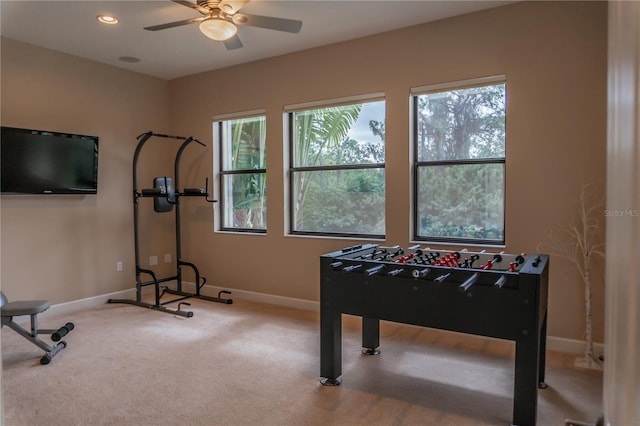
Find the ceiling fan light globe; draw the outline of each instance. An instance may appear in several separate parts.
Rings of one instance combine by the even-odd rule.
[[[199,26],[201,32],[209,38],[218,41],[225,41],[236,35],[237,31],[237,27],[231,22],[217,18],[210,18],[201,22]]]

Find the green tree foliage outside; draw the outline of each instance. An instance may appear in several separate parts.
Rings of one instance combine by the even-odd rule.
[[[416,96],[417,210],[417,238],[457,238],[504,241],[505,84],[498,84]],[[376,102],[329,107],[292,113],[292,156],[291,189],[292,229],[299,232],[385,235],[385,188],[384,159],[385,155],[384,102],[380,100],[383,113],[371,114]],[[233,227],[257,229],[266,229],[266,173],[251,171],[265,169],[265,123],[263,118],[230,120],[228,138],[231,155],[224,155],[223,170],[243,170],[248,173],[225,175],[223,181],[233,206]]]
[[[505,157],[505,84],[497,85],[470,88],[417,96],[417,105],[418,131],[417,133],[418,161],[459,160]]]
[[[231,120],[224,123],[225,132],[223,138],[223,171],[244,171],[240,174],[227,174],[223,176],[222,186],[225,197],[225,206],[223,214],[223,227],[262,230],[266,229],[266,173],[262,172],[256,173],[255,170],[262,170],[266,168],[266,158],[265,153],[266,133],[265,116]]]
[[[504,168],[505,146],[505,84],[489,85],[417,96],[417,133],[416,137],[418,165],[417,176],[417,237],[456,238],[504,241]]]
[[[421,168],[418,172],[418,182],[429,190],[422,190],[418,195],[419,215],[419,231],[421,236],[503,241],[504,237],[504,209],[503,204],[504,164],[474,164],[472,165],[436,166]]]
[[[384,125],[382,120],[370,120],[368,134],[358,139],[351,136],[361,115],[369,115],[369,108],[375,105],[365,103],[330,107],[295,113],[293,125],[293,167],[305,169],[292,172],[292,189],[293,231],[308,232],[350,234],[368,234],[383,235],[385,228],[384,206],[385,200],[384,165]],[[343,167],[363,164],[380,164],[375,168],[357,168]]]

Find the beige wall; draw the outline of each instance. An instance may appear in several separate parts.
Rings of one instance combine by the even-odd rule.
[[[606,3],[536,2],[509,6],[165,82],[7,40],[2,43],[2,124],[100,135],[101,141],[99,195],[82,198],[2,197],[2,287],[14,297],[48,297],[56,303],[133,287],[133,234],[130,173],[135,136],[149,129],[196,137],[209,145],[204,149],[195,145],[184,152],[182,186],[202,186],[212,174],[211,117],[216,114],[263,108],[267,110],[268,234],[261,236],[214,233],[211,206],[198,199],[185,200],[183,207],[183,259],[195,263],[213,286],[313,300],[319,299],[318,255],[354,243],[349,240],[286,237],[282,212],[285,205],[282,118],[283,105],[384,91],[387,104],[387,244],[409,245],[409,87],[505,73],[508,86],[506,252],[534,252],[550,230],[557,230],[571,218],[582,182],[595,182],[600,195],[604,191],[606,144]],[[581,340],[583,328],[583,294],[576,273],[561,259],[552,258],[549,335]],[[166,235],[154,232],[159,216],[145,213],[143,258],[173,250]],[[602,341],[603,287],[601,270],[596,272],[594,296],[595,341]],[[144,162],[145,176],[172,174],[161,167],[174,152],[172,148]],[[125,260],[125,273],[115,273],[115,260]]]
[[[174,80],[170,83],[172,128],[176,132],[194,134],[211,144],[211,120],[213,115],[265,107],[267,118],[268,210],[268,235],[256,236],[213,233],[211,215],[195,203],[186,209],[188,237],[185,242],[185,256],[197,263],[212,285],[307,299],[319,300],[318,255],[348,245],[353,241],[286,237],[283,220],[284,192],[282,111],[284,105],[381,91],[386,94],[387,228],[385,244],[409,245],[409,91],[410,87],[498,74],[507,75],[507,184],[506,227],[507,252],[534,252],[549,232],[568,222],[577,205],[571,201],[578,197],[582,182],[594,182],[601,196],[604,187],[606,132],[606,3],[541,3],[517,4],[383,34]],[[581,339],[583,328],[583,289],[568,263],[552,258],[549,323],[550,335]],[[595,339],[602,342],[602,270],[596,272],[594,302]],[[200,181],[212,171],[211,147],[206,155],[194,158]]]
[[[137,135],[148,130],[167,131],[169,118],[168,82],[3,38],[1,47],[2,65],[1,121],[2,125],[100,136],[98,194],[85,196],[2,195],[1,240],[2,248],[1,269],[2,289],[10,299],[31,298],[45,298],[57,303],[103,294],[133,287],[135,283],[133,237],[131,163]],[[116,272],[117,260],[124,262],[124,272]],[[164,242],[162,233],[153,237]]]

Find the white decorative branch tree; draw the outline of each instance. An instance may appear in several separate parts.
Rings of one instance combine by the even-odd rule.
[[[585,335],[586,345],[584,357],[576,359],[575,365],[586,368],[601,369],[601,365],[594,359],[593,344],[591,296],[592,291],[591,274],[594,257],[599,256],[604,257],[604,244],[598,242],[598,232],[599,226],[598,213],[604,204],[604,196],[598,202],[593,202],[593,197],[590,193],[590,184],[586,184],[582,187],[578,203],[578,214],[571,218],[567,226],[562,231],[562,237],[556,237],[550,232],[549,237],[550,254],[563,258],[574,264],[579,273],[584,285],[585,315]]]

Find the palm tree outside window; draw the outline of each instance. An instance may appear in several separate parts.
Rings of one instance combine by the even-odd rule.
[[[309,107],[292,107],[287,111],[289,131],[289,233],[295,235],[312,235],[375,238],[385,238],[385,102],[378,93],[373,100],[369,97],[359,101],[326,103]]]
[[[266,119],[265,115],[235,118],[218,121],[213,125],[219,144],[219,168],[220,230],[261,233],[265,233],[267,228],[266,145]]]

